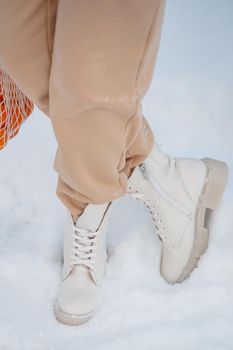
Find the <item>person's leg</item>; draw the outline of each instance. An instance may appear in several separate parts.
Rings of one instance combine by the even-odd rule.
[[[149,86],[152,77],[153,69],[159,44],[164,6],[164,0],[128,0],[124,1],[102,0],[94,2],[90,0],[60,0],[58,6],[51,74],[50,79],[50,115],[58,144],[58,148],[53,168],[59,173],[57,195],[77,218],[87,203],[99,204],[110,201],[121,196],[126,192],[127,178],[131,169],[147,157],[153,145],[153,136],[151,130],[141,112],[141,101]]]
[[[57,190],[58,196],[70,211],[77,217],[88,203],[101,203],[118,197],[125,193],[126,189],[127,174],[148,155],[153,143],[152,133],[141,113],[140,102],[150,83],[159,42],[163,12],[164,1],[149,1],[143,6],[140,1],[127,1],[123,3],[102,1],[97,3],[80,1],[60,1],[60,7],[63,13],[59,18],[56,30],[56,42],[50,89],[52,100],[50,104],[53,125],[58,142],[58,149],[54,165],[59,174]],[[31,2],[27,0],[12,2],[1,0],[0,27],[5,35],[0,37],[0,63],[17,85],[46,115],[50,117],[49,102],[49,83],[57,8],[57,0],[39,0]]]
[[[126,193],[128,176],[133,168],[147,157],[153,145],[153,136],[151,130],[141,112],[141,100],[148,88],[151,79],[160,36],[164,2],[160,0],[128,0],[122,1],[114,0],[100,0],[95,2],[90,0],[60,0],[58,7],[50,83],[50,114],[58,144],[58,149],[53,168],[59,173],[57,194],[77,220],[68,220],[64,243],[64,253],[63,276],[55,305],[55,313],[58,320],[67,324],[80,324],[89,320],[100,306],[102,297],[101,283],[104,275],[106,260],[106,249],[105,245],[106,225],[111,202]]]
[[[35,103],[40,110],[50,117],[49,106],[49,83],[52,57],[58,0],[38,0],[32,1],[26,0],[14,1],[0,0],[0,31],[5,34],[0,36],[0,67],[6,71],[23,93]],[[81,213],[86,205],[76,203],[76,212]],[[72,193],[69,198],[68,203],[72,202]],[[58,186],[59,188],[60,179],[58,179]],[[68,188],[71,194],[72,188]],[[66,193],[69,197],[68,189]],[[63,182],[64,187],[67,185]]]

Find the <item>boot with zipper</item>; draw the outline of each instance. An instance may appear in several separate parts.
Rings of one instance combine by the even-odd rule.
[[[54,305],[55,315],[58,321],[68,325],[79,325],[89,320],[96,312],[99,308],[102,302],[102,281],[105,273],[106,261],[106,249],[105,242],[110,203],[97,205],[88,204],[84,211],[74,224],[71,213],[67,212],[67,223],[64,238],[64,262],[62,276],[62,281],[59,290],[57,299]]]
[[[206,227],[205,218],[208,209],[215,210],[219,204],[227,182],[228,174],[228,170],[226,164],[220,161],[208,158],[202,159],[174,158],[162,152],[159,147],[155,144],[151,152],[144,162],[134,169],[128,181],[128,187],[127,191],[132,197],[137,199],[147,206],[151,213],[158,235],[162,242],[162,250],[160,268],[161,275],[170,283],[176,283],[181,282],[188,277],[197,265],[198,261],[208,246],[208,227]]]

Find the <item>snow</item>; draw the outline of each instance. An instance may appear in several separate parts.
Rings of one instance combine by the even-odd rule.
[[[104,349],[183,350],[231,350],[233,341],[233,217],[232,212],[233,188],[232,175],[219,210],[211,219],[210,242],[209,248],[191,278],[179,285],[169,286],[159,275],[160,242],[155,235],[149,214],[143,207],[125,197],[115,202],[108,237],[108,262],[105,283],[105,301],[101,310],[89,323],[78,327],[71,327],[60,324],[54,318],[52,305],[59,285],[62,263],[62,240],[65,210],[55,195],[57,175],[52,168],[56,144],[49,119],[36,110],[33,116],[24,124],[20,133],[0,154],[1,171],[0,176],[0,350],[77,350]],[[168,0],[160,50],[150,90],[144,100],[143,109],[153,128],[156,139],[165,151],[177,156],[214,157],[226,161],[232,173],[233,163],[233,64],[233,0]]]

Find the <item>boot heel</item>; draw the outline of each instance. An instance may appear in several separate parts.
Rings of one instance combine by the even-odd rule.
[[[224,192],[227,183],[228,177],[228,169],[227,165],[223,162],[208,158],[205,158],[201,160],[203,160],[208,168],[209,172],[209,176],[206,188],[204,192],[202,204],[203,207],[214,210],[217,208],[220,202]]]

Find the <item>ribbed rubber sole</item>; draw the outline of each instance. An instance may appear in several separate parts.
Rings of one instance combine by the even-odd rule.
[[[81,325],[87,322],[94,316],[97,311],[97,310],[92,311],[89,313],[80,315],[70,314],[67,313],[62,310],[61,309],[56,301],[54,304],[54,313],[57,320],[58,321],[66,325],[75,326]]]
[[[194,241],[190,257],[185,268],[180,276],[177,281],[172,283],[180,283],[189,277],[192,272],[197,266],[200,258],[206,250],[208,246],[209,236],[209,229],[205,227],[206,219],[207,209],[216,210],[222,198],[225,188],[227,184],[228,176],[228,169],[227,165],[223,162],[208,158],[202,159],[206,165],[207,173],[206,180],[202,192],[200,196],[198,205],[196,213],[196,225]]]

